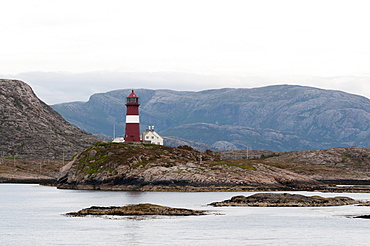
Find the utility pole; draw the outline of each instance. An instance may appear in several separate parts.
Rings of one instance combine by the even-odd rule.
[[[247,159],[249,159],[249,149],[248,151],[249,147],[248,149],[248,144],[246,144],[247,155]]]
[[[5,163],[5,151],[2,151],[2,163],[6,164]]]
[[[115,139],[115,132],[116,134],[115,126],[115,122],[113,125],[113,139]]]

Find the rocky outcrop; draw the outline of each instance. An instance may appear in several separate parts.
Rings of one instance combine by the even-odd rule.
[[[141,100],[140,113],[140,120],[143,125],[155,125],[158,132],[164,136],[173,136],[205,144],[212,148],[220,148],[224,150],[236,148],[245,150],[247,145],[253,149],[284,151],[315,149],[325,149],[340,146],[348,147],[355,146],[370,147],[370,100],[364,97],[350,94],[344,92],[292,85],[278,85],[251,89],[226,89],[208,90],[196,92],[190,91],[153,90],[139,89],[135,91]],[[95,134],[103,133],[111,136],[112,126],[115,122],[118,129],[124,129],[125,97],[131,92],[127,89],[92,95],[87,103],[69,103],[52,106],[69,121],[85,130]]]
[[[217,152],[219,155],[221,159],[267,159],[275,156],[279,156],[285,154],[283,153],[274,151],[262,150],[226,150],[228,151],[223,151]]]
[[[63,160],[56,160],[34,159],[25,159],[1,158],[0,156],[0,183],[28,183],[49,184],[54,184],[55,186],[60,169],[64,165]]]
[[[25,158],[33,157],[40,158],[58,158],[56,159],[69,158],[87,147],[101,140],[93,135],[89,134],[65,121],[58,113],[39,99],[28,85],[21,81],[0,79],[0,154],[3,156],[13,156]]]
[[[129,216],[155,215],[168,216],[180,216],[201,215],[205,215],[206,213],[205,211],[179,208],[174,208],[152,204],[139,204],[135,205],[129,205],[120,207],[118,206],[105,207],[93,206],[92,207],[83,209],[77,212],[72,212],[65,214],[68,216],[73,216],[77,217],[91,215],[95,216],[104,215]]]
[[[235,196],[228,200],[225,200],[221,202],[215,202],[208,205],[219,207],[222,206],[242,206],[265,207],[308,207],[331,206],[341,206],[345,205],[358,204],[359,202],[351,198],[347,197],[341,197],[325,198],[318,196],[306,196],[297,194],[281,193],[258,193],[247,197],[243,196]]]
[[[288,189],[301,188],[307,186],[318,185],[318,182],[299,174],[263,164],[257,161],[244,163],[238,160],[220,160],[218,156],[211,153],[213,152],[202,153],[185,146],[177,148],[164,146],[127,143],[123,144],[107,143],[94,145],[76,156],[74,160],[65,167],[58,180],[58,188],[87,189],[122,190],[175,190],[190,191],[211,190],[247,189],[258,187],[267,187],[271,189]]]
[[[326,183],[363,185],[370,184],[370,171],[368,163],[370,163],[370,149],[359,147],[347,147],[343,148],[336,148],[320,150],[302,151],[280,152],[253,150],[233,150],[218,152],[221,159],[258,159],[263,163],[304,175],[316,180],[323,181]]]
[[[362,215],[358,216],[354,216],[353,218],[367,219],[370,219],[370,215]]]
[[[335,168],[339,170],[348,171],[355,171],[360,172],[364,174],[370,174],[370,148],[354,147],[347,147],[345,148],[334,148],[321,150],[305,151],[295,151],[283,153],[279,154],[280,155],[271,156],[268,160],[276,162],[292,163],[296,163],[308,165],[313,165],[322,167]],[[326,179],[330,179],[329,177]]]

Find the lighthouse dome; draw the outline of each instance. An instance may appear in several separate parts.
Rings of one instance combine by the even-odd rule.
[[[127,98],[127,103],[137,103],[139,102],[139,98],[134,92],[134,91],[133,89],[131,93]]]

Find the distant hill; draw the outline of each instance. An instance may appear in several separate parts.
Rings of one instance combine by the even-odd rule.
[[[306,176],[319,181],[331,180],[338,184],[340,183],[355,184],[355,180],[361,180],[367,184],[370,182],[370,169],[369,165],[370,159],[370,149],[361,147],[343,147],[335,148],[317,150],[292,151],[283,153],[279,152],[252,150],[232,150],[217,152],[220,155],[221,159],[239,159],[237,160],[253,159],[263,163]]]
[[[207,90],[198,92],[182,91],[137,89],[136,93],[140,98],[140,116],[142,131],[146,126],[154,125],[159,133],[170,139],[171,144],[178,142],[189,142],[192,147],[196,144],[202,148],[210,148],[214,150],[241,149],[248,148],[281,151],[323,149],[327,148],[355,146],[370,147],[370,100],[364,97],[346,93],[341,91],[327,90],[304,86],[288,85],[279,85],[248,89],[225,89]],[[102,134],[112,137],[114,124],[118,135],[123,135],[125,120],[125,101],[131,90],[127,89],[92,95],[88,102],[75,102],[53,105],[52,107],[71,123],[93,134]]]
[[[49,106],[36,97],[30,86],[21,81],[0,79],[0,155],[7,156],[45,158],[55,158],[59,159],[71,157],[85,148],[102,140],[72,125],[65,120],[55,111]]]

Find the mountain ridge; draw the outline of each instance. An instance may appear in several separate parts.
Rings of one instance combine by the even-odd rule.
[[[94,143],[102,140],[72,125],[62,118],[62,116],[38,98],[28,84],[18,80],[12,80],[0,79],[0,150],[1,156],[14,156],[22,158],[36,157],[37,158],[69,158],[80,151]]]
[[[155,125],[157,131],[165,137],[175,137],[207,144],[211,148],[216,142],[223,141],[226,145],[240,149],[251,148],[279,151],[304,150],[355,146],[370,147],[370,100],[364,97],[335,90],[328,90],[305,86],[289,85],[274,85],[265,87],[247,89],[243,88],[229,88],[205,90],[197,92],[189,91],[156,90],[140,89],[134,90],[140,98],[140,115],[142,131],[146,125]],[[94,134],[112,135],[114,124],[118,130],[117,134],[122,136],[125,122],[125,100],[130,90],[125,89],[95,94],[86,102],[68,103],[52,105],[54,109],[63,115],[68,121],[85,130]],[[190,138],[185,134],[190,134],[187,127],[193,123],[191,130],[199,139]],[[227,135],[222,132],[234,126],[233,133],[229,130]],[[218,136],[213,142],[206,141],[211,137]],[[204,128],[203,123],[211,127]],[[292,143],[288,142],[293,139]]]

